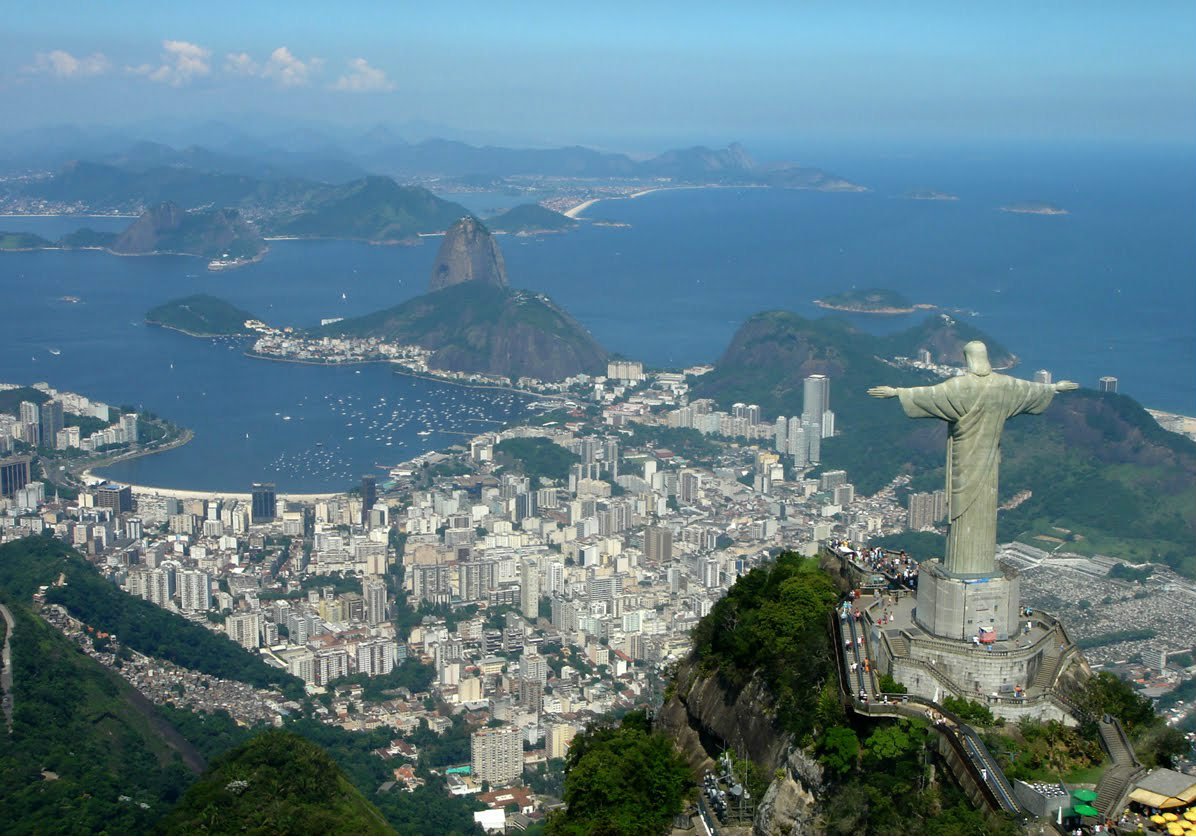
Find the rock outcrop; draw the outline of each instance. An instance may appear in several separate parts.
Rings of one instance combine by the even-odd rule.
[[[157,253],[168,253],[199,256],[211,259],[227,258],[246,259],[257,257],[265,251],[266,246],[255,227],[244,219],[236,209],[221,209],[187,212],[174,202],[165,202],[147,210],[111,243],[111,252],[126,255],[143,255]]]
[[[407,344],[413,344],[434,350],[428,365],[434,369],[555,381],[580,373],[601,374],[608,355],[583,326],[544,295],[471,280],[422,295],[393,308],[326,326],[317,333],[358,337],[375,337]]]
[[[815,791],[823,787],[822,767],[804,749],[791,748],[783,766],[779,770],[757,807],[753,824],[755,833],[770,835],[791,835],[816,833],[818,828],[816,819],[818,803]]]
[[[739,694],[731,694],[720,684],[716,673],[703,673],[693,662],[685,662],[675,672],[673,693],[656,716],[656,725],[672,736],[697,777],[714,768],[717,755],[725,748],[750,759],[774,777],[757,808],[754,825],[755,834],[800,834],[813,832],[817,805],[816,793],[823,785],[822,769],[813,757],[795,744],[792,736],[776,724],[774,714],[775,699],[763,683],[754,678]]]
[[[429,285],[429,291],[436,291],[465,282],[478,282],[505,288],[508,284],[502,255],[489,230],[473,217],[467,216],[457,221],[446,233],[438,254]]]

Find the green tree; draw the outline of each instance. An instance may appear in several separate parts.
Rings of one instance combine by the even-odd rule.
[[[827,768],[839,774],[847,774],[856,768],[860,753],[860,742],[854,731],[848,728],[836,725],[825,732],[819,745],[819,761]]]
[[[681,812],[684,799],[692,784],[689,768],[669,737],[653,731],[643,712],[631,712],[617,725],[591,726],[575,738],[567,757],[564,796],[567,808],[551,817],[546,826],[547,833],[586,835],[611,834],[657,834],[665,831],[673,817]]]

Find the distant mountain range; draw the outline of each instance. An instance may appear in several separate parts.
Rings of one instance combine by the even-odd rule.
[[[385,142],[362,142],[356,152],[332,146],[309,152],[285,151],[246,140],[234,151],[219,151],[192,144],[180,150],[160,143],[137,141],[116,149],[67,144],[53,153],[28,151],[0,169],[27,171],[30,164],[58,170],[52,178],[27,182],[20,193],[29,198],[84,203],[94,208],[125,208],[138,201],[144,204],[172,200],[186,207],[264,205],[299,201],[317,184],[343,184],[373,174],[403,179],[459,181],[463,184],[492,183],[510,177],[592,178],[700,183],[744,184],[832,190],[857,190],[863,187],[819,169],[789,163],[758,165],[739,143],[718,150],[702,146],[672,150],[641,161],[624,154],[598,151],[578,146],[546,149],[475,146],[453,140],[431,139],[412,144],[386,135]]]

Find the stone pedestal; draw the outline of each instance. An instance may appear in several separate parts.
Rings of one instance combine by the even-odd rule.
[[[949,575],[939,560],[933,559],[920,563],[915,618],[916,623],[929,634],[947,639],[971,642],[983,628],[990,628],[996,632],[998,640],[1006,640],[1018,633],[1020,586],[1015,573],[1005,575],[999,571],[992,577],[960,578]]]

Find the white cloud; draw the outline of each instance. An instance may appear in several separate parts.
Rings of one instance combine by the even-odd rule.
[[[302,86],[309,84],[309,75],[318,72],[323,63],[322,59],[312,58],[305,62],[296,57],[287,47],[283,46],[272,51],[269,59],[261,69],[261,76],[274,81],[283,87]]]
[[[209,75],[211,71],[209,60],[212,51],[187,41],[167,40],[163,42],[162,64],[155,66],[147,64],[126,68],[130,72],[145,76],[153,81],[167,84],[178,87],[190,82],[197,77]]]
[[[258,63],[248,52],[230,53],[226,54],[223,68],[225,72],[234,75],[256,77],[270,80],[280,86],[287,87],[305,86],[309,84],[312,76],[320,71],[324,62],[319,58],[311,58],[305,61],[299,58],[286,47],[282,46],[274,50],[263,63]]]
[[[227,54],[224,66],[226,72],[238,75],[251,76],[257,75],[259,71],[259,67],[255,61],[250,57],[248,53],[242,52],[240,53],[231,53]]]
[[[363,58],[356,58],[347,62],[350,69],[348,73],[340,77],[331,87],[336,90],[362,92],[394,90],[396,86],[386,75],[383,70],[373,67]]]
[[[62,78],[79,78],[99,75],[108,71],[111,65],[106,56],[98,52],[86,57],[76,57],[64,50],[54,50],[47,53],[38,53],[35,58],[35,64],[25,69],[30,72],[50,74]]]

